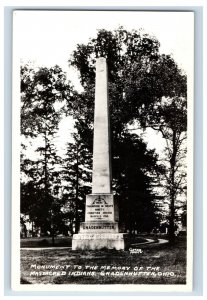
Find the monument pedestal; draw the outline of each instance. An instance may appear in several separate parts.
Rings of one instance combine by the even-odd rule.
[[[86,203],[85,222],[80,223],[80,229],[78,234],[73,235],[72,246],[72,250],[85,250],[83,249],[91,250],[107,248],[108,249],[124,250],[127,245],[127,234],[119,233],[118,226],[118,208],[115,204],[113,194],[104,194],[100,195],[96,194],[86,195]]]

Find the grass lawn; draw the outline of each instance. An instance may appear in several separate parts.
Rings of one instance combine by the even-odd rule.
[[[21,283],[24,284],[49,284],[139,284],[185,284],[186,276],[186,240],[180,239],[174,247],[167,244],[163,245],[157,245],[153,244],[132,248],[138,248],[138,251],[122,251],[110,250],[88,251],[73,251],[70,249],[55,248],[55,249],[28,250],[21,248]]]
[[[55,237],[54,240],[54,245],[51,237],[36,237],[32,238],[25,238],[21,239],[21,248],[30,248],[43,247],[41,248],[48,247],[54,247],[52,246],[59,247],[71,247],[72,245],[72,237]]]
[[[72,237],[66,237],[62,236],[64,237],[55,237],[53,242],[52,237],[41,237],[25,238],[21,239],[21,248],[35,248],[39,247],[43,248],[52,247],[72,247]],[[153,238],[153,239],[155,238],[151,236],[139,237],[135,236],[137,237],[131,238],[131,243],[139,243],[146,242],[146,238]]]

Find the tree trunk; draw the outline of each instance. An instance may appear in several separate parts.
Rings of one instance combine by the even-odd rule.
[[[176,150],[176,132],[174,129],[173,134],[173,147],[172,156],[170,162],[170,170],[171,168],[170,175],[171,179],[170,194],[170,206],[169,225],[169,230],[168,234],[169,236],[169,240],[170,244],[174,244],[175,240],[175,173],[176,155],[177,151]]]
[[[77,164],[76,171],[76,196],[75,213],[75,221],[76,219],[75,226],[75,233],[78,233],[79,229],[79,222],[78,205],[78,200],[79,184],[79,159],[78,155],[79,155],[78,151],[78,147],[77,145],[76,160]]]

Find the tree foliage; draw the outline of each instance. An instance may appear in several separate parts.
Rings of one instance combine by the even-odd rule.
[[[154,114],[154,118],[151,121],[151,126],[155,129],[160,131],[162,135],[166,142],[165,153],[165,160],[166,170],[164,178],[166,197],[168,201],[169,205],[169,239],[173,244],[175,237],[175,222],[179,208],[186,206],[186,194],[187,188],[186,175],[186,171],[185,162],[186,158],[187,118],[187,102],[186,98],[176,96],[169,99],[163,99]],[[162,115],[162,120],[158,116]]]
[[[50,131],[50,120],[52,117],[52,125],[57,128],[60,119],[60,115],[57,111],[56,106],[58,102],[62,102],[70,98],[71,90],[72,90],[71,85],[67,82],[65,73],[57,66],[49,68],[43,67],[39,68],[36,70],[28,64],[21,66],[21,132],[24,136],[35,137],[40,135],[38,134],[43,134],[46,130]]]
[[[109,89],[110,111],[113,130],[121,133],[126,124],[131,123],[135,120],[140,120],[142,127],[146,125],[147,118],[157,102],[161,101],[162,97],[186,96],[186,77],[179,69],[173,58],[168,55],[159,55],[159,43],[157,39],[141,32],[136,31],[128,32],[121,27],[113,32],[105,30],[99,30],[96,38],[90,40],[87,45],[77,45],[77,50],[74,51],[68,63],[77,68],[80,75],[80,80],[84,88],[83,94],[75,100],[75,108],[80,107],[81,116],[89,120],[93,120],[94,98],[95,72],[95,61],[97,57],[103,56],[107,59],[108,69]],[[73,109],[73,103],[70,104]]]
[[[77,233],[79,229],[80,221],[84,221],[85,205],[85,196],[91,192],[91,182],[92,156],[78,134],[74,134],[74,143],[67,143],[66,154],[62,166],[62,196],[65,203],[64,210],[68,215],[70,222],[70,230],[73,234],[73,226],[75,229],[75,233]]]
[[[58,66],[51,68],[40,68],[36,71],[26,65],[21,68],[21,98],[22,102],[21,117],[21,132],[34,146],[35,140],[38,146],[35,149],[34,159],[25,159],[22,155],[22,160],[21,164],[26,180],[22,181],[21,190],[22,196],[21,211],[28,214],[35,225],[41,227],[42,232],[53,234],[56,225],[61,223],[61,205],[59,201],[59,191],[61,187],[61,182],[59,168],[61,160],[57,153],[56,147],[54,143],[54,138],[57,133],[58,127],[61,117],[61,107],[59,103],[65,101],[69,96],[70,91],[68,83],[66,81],[66,76]]]
[[[119,139],[113,144],[113,155],[114,157],[112,166],[113,174],[113,188],[119,203],[120,217],[120,223],[124,224],[124,227],[131,232],[137,231],[138,232],[148,232],[159,225],[158,217],[156,214],[157,208],[155,202],[157,196],[152,187],[159,184],[158,178],[163,171],[161,167],[157,164],[157,156],[154,150],[148,150],[145,142],[135,134],[123,133]]]

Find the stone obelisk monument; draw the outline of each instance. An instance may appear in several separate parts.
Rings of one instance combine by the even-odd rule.
[[[111,175],[110,134],[110,122],[109,113],[108,90],[108,85],[107,64],[105,58],[98,58],[96,62],[96,75],[95,98],[94,129],[93,152],[93,165],[92,194],[86,196],[85,222],[80,224],[80,230],[78,234],[74,234],[72,242],[72,250],[81,249],[97,249],[106,248],[119,250],[125,248],[124,233],[119,233],[118,226],[118,210],[115,204],[113,194],[111,188]]]

